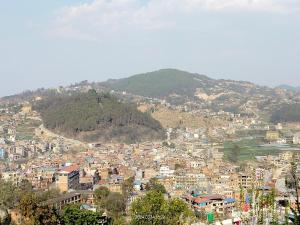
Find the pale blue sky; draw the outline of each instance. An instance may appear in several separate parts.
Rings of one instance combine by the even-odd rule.
[[[214,78],[225,78],[250,81],[260,84],[272,86],[284,83],[300,87],[300,0],[294,0],[142,0],[25,0],[0,1],[0,96],[17,93],[24,90],[42,87],[54,87],[84,80],[101,81],[111,78],[118,78],[142,72],[146,72],[162,68],[175,68],[208,75]]]

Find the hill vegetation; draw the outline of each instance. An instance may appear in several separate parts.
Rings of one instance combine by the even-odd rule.
[[[33,108],[39,112],[40,112],[45,127],[55,132],[65,136],[89,142],[93,142],[102,140],[106,141],[117,140],[115,141],[135,142],[143,140],[156,139],[163,137],[163,129],[159,122],[153,119],[149,114],[138,111],[136,106],[120,102],[114,97],[108,94],[99,94],[94,91],[90,91],[87,93],[80,93],[69,96],[56,96],[45,99],[37,103]]]
[[[105,84],[112,89],[121,91],[125,91],[134,94],[149,97],[163,97],[175,94],[187,96],[194,96],[195,90],[200,84],[203,79],[207,80],[210,79],[203,75],[194,74],[174,69],[163,69],[157,71],[135,75],[130,77],[116,80],[110,80]]]
[[[271,120],[273,123],[284,122],[300,122],[300,103],[295,103],[297,104],[286,104],[282,106],[277,110],[272,113]]]
[[[300,87],[293,86],[287,85],[281,85],[277,87],[279,88],[291,91],[300,92]]]

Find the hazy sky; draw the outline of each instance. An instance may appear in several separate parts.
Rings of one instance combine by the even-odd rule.
[[[214,78],[226,78],[251,81],[260,84],[272,86],[283,83],[300,86],[300,0],[80,0],[0,0],[0,96],[16,93],[28,89],[43,87],[54,87],[84,80],[97,81],[122,77],[138,73],[151,71],[162,68],[175,68],[208,75]]]

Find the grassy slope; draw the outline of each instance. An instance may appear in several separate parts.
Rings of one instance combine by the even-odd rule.
[[[251,160],[255,159],[255,156],[259,156],[274,155],[278,154],[284,151],[279,150],[278,148],[272,147],[261,147],[259,146],[260,142],[254,139],[250,140],[245,139],[237,142],[225,142],[224,144],[224,148],[223,152],[224,152],[225,159],[228,159],[228,155],[230,154],[231,150],[234,146],[234,145],[238,145],[241,149],[238,159],[240,161],[247,160]]]
[[[173,69],[164,69],[157,71],[148,73],[140,74],[127,78],[122,79],[111,82],[110,86],[114,89],[122,91],[126,91],[134,94],[151,97],[158,97],[167,96],[175,93],[189,96],[193,96],[196,88],[199,87],[201,82],[195,78],[204,79],[209,79],[204,76],[194,74],[186,72]]]

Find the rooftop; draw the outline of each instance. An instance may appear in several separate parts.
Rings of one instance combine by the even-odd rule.
[[[71,173],[72,172],[80,169],[78,165],[70,165],[72,166],[67,166],[62,168],[60,171],[60,173]]]

